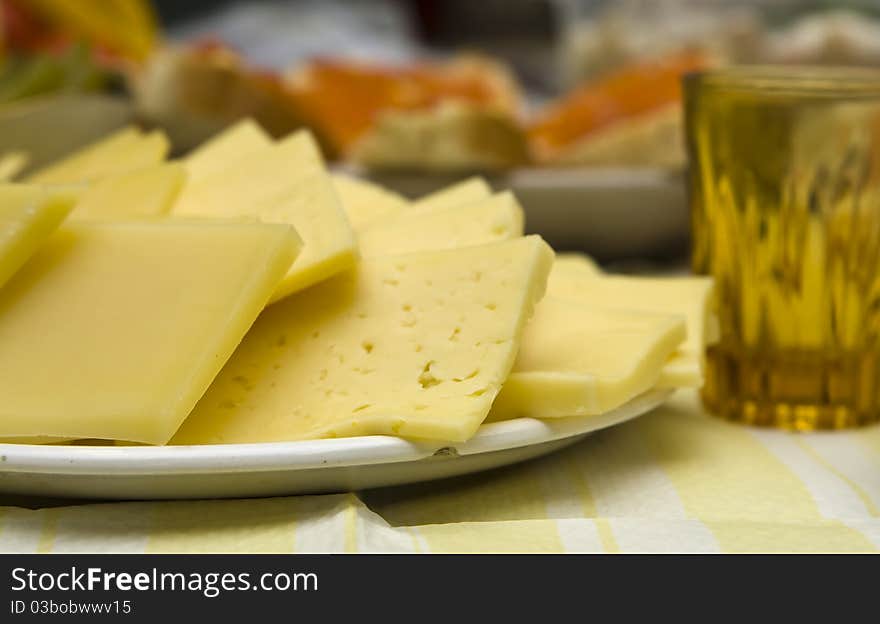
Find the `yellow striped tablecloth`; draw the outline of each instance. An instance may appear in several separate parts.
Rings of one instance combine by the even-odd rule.
[[[880,549],[880,427],[845,432],[797,434],[741,427],[705,416],[693,391],[681,391],[660,409],[628,423],[594,434],[576,445],[548,457],[491,472],[443,481],[351,494],[249,500],[88,504],[31,509],[12,505],[0,508],[0,552],[135,552],[139,553],[264,552],[467,552],[612,553],[663,552],[873,552]]]

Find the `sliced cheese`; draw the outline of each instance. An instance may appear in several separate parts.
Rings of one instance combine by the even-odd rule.
[[[170,147],[169,139],[159,130],[144,135],[136,128],[128,127],[78,151],[56,163],[39,170],[27,178],[27,182],[47,184],[67,184],[92,182],[108,176],[147,167],[161,163],[166,157]]]
[[[537,236],[463,249],[364,259],[357,268],[266,309],[173,440],[175,444],[259,442],[380,434],[454,441],[467,440],[478,429],[513,363],[522,331],[536,301],[541,297],[553,257],[552,250]]]
[[[703,360],[699,355],[688,352],[677,351],[671,355],[662,368],[656,386],[660,388],[667,388],[671,389],[688,387],[695,388],[701,387],[704,381],[703,368]]]
[[[186,170],[182,165],[167,163],[104,178],[90,185],[80,193],[73,215],[79,218],[129,218],[162,216],[169,212],[186,179]]]
[[[71,442],[72,438],[62,438],[43,436],[36,436],[32,437],[0,437],[0,443],[5,444],[43,444],[47,445],[52,444],[63,444]]]
[[[503,192],[489,198],[469,204],[456,205],[420,211],[408,211],[376,223],[359,233],[360,253],[365,257],[455,248],[501,241],[523,236],[524,218],[522,209],[511,192]]]
[[[661,371],[657,386],[663,388],[700,387],[703,383],[702,367],[700,354],[691,350],[673,353]],[[571,276],[598,277],[603,275],[601,267],[590,257],[582,253],[571,252],[557,254],[551,274],[550,281],[558,285],[564,278],[556,277],[560,273]],[[710,315],[707,327],[707,339],[711,339],[713,324]],[[571,287],[577,287],[573,283]]]
[[[490,421],[521,417],[552,418],[601,414],[610,411],[655,386],[665,361],[685,338],[685,320],[679,317],[605,310],[547,296],[541,301],[525,331],[514,368],[493,405]]]
[[[409,206],[409,202],[402,196],[377,185],[361,179],[341,174],[332,175],[335,190],[339,196],[350,223],[355,230],[359,230],[377,221],[399,213]]]
[[[118,439],[154,444],[167,442],[241,340],[294,258],[300,243],[292,228],[283,225],[164,222],[72,222],[60,228],[0,292],[0,437],[52,437]]]
[[[347,219],[314,139],[306,132],[298,132],[277,143],[256,152],[239,164],[187,185],[172,210],[172,215],[223,218],[253,218],[263,222],[293,224],[304,243],[304,248],[272,296],[272,302],[312,285],[353,266],[358,256],[354,233]]]
[[[482,177],[471,177],[426,195],[412,203],[412,209],[417,210],[452,206],[469,203],[488,198],[492,193],[491,187]]]
[[[687,338],[670,360],[670,370],[668,376],[664,375],[660,382],[664,387],[697,386],[702,385],[703,355],[706,346],[718,340],[718,325],[710,308],[713,285],[710,277],[685,277],[657,278],[610,275],[606,274],[590,275],[573,271],[554,270],[548,280],[548,293],[556,297],[572,299],[608,309],[637,311],[685,316],[687,326]]]
[[[52,191],[35,185],[15,184],[0,184],[0,299],[2,299],[2,287],[43,244],[70,212],[75,200],[73,195],[59,191]]]
[[[17,151],[4,154],[0,154],[0,183],[9,181],[16,177],[24,168],[27,164],[29,159],[26,153]]]
[[[554,265],[553,272],[565,271],[590,276],[602,275],[602,271],[598,264],[592,258],[582,253],[572,252],[566,253],[558,253]]]
[[[186,168],[190,182],[196,183],[208,178],[213,174],[220,172],[241,161],[250,155],[272,145],[272,139],[257,122],[249,118],[245,118],[227,128],[201,145],[181,161]]]

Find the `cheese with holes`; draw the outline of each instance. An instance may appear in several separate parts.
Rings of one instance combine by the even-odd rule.
[[[186,170],[182,165],[167,163],[104,178],[90,185],[80,193],[72,216],[79,218],[119,218],[152,217],[165,215],[170,210],[186,179]]]
[[[69,213],[74,203],[74,196],[60,191],[51,191],[35,185],[15,184],[0,184],[0,301],[2,301],[2,287],[43,244]]]
[[[334,174],[332,177],[336,191],[339,196],[350,223],[355,230],[360,230],[381,219],[401,213],[409,206],[409,202],[403,197],[382,187],[364,180],[341,174]]]
[[[469,203],[488,198],[492,194],[492,190],[486,181],[480,177],[472,177],[426,195],[412,203],[412,209],[417,210],[452,206]]]
[[[170,148],[169,139],[160,131],[155,131],[145,134],[133,127],[128,127],[82,149],[69,156],[34,173],[27,178],[28,182],[47,184],[64,184],[87,183],[112,175],[156,165],[164,160]]]
[[[205,178],[188,184],[172,210],[172,215],[240,219],[253,218],[263,222],[293,225],[304,242],[303,250],[279,284],[272,298],[273,302],[354,266],[357,258],[357,248],[354,233],[346,217],[316,144],[308,132],[298,132],[277,143],[256,152],[242,162]]]
[[[28,156],[23,152],[16,151],[3,154],[0,154],[0,183],[9,181],[16,177],[25,167],[28,162]]]
[[[243,337],[296,255],[300,243],[292,227],[282,225],[163,221],[139,222],[72,222],[59,228],[42,249],[0,291],[0,437],[54,437],[115,439],[154,444],[166,444]]]
[[[718,326],[710,307],[712,288],[712,279],[707,277],[686,277],[656,278],[610,275],[605,274],[589,275],[572,271],[554,270],[548,281],[548,293],[556,297],[572,299],[605,308],[679,315],[685,316],[687,327],[687,338],[670,358],[668,371],[665,370],[657,384],[662,387],[701,386],[703,381],[703,355],[706,345],[718,340]]]
[[[250,155],[272,145],[274,140],[254,120],[246,118],[230,126],[195,149],[181,161],[186,168],[189,178],[191,182],[199,182],[217,173],[246,158]]]
[[[515,365],[493,406],[490,420],[501,420],[519,417],[552,418],[601,414],[614,409],[656,385],[663,364],[685,338],[685,320],[679,317],[601,309],[548,296],[541,301],[525,331]]]
[[[460,442],[472,436],[484,419],[515,358],[523,327],[543,291],[554,253],[539,237],[531,237],[461,249],[364,259],[357,268],[266,309],[172,441],[179,444],[261,442],[381,434]]]
[[[455,248],[501,241],[522,236],[524,227],[523,211],[511,192],[503,192],[489,198],[469,204],[465,204],[420,211],[409,211],[378,222],[360,232],[359,239],[361,254],[365,257]]]

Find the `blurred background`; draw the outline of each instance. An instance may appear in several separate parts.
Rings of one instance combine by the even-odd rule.
[[[541,233],[558,249],[581,249],[609,263],[648,261],[677,264],[686,256],[688,226],[679,80],[683,74],[724,65],[750,63],[880,65],[880,4],[875,0],[485,0],[478,2],[463,0],[188,0],[0,0],[0,154],[26,155],[27,167],[38,167],[129,122],[165,128],[180,155],[242,116],[252,116],[276,137],[306,127],[319,139],[330,166],[372,179],[409,196],[417,196],[464,177],[480,173],[498,188],[512,188],[525,208],[529,231]]]

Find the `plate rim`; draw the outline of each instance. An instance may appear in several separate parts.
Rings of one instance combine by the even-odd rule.
[[[416,441],[384,435],[283,442],[173,446],[133,446],[123,447],[101,446],[72,446],[0,443],[0,474],[13,473],[120,476],[260,472],[350,467],[424,460],[435,456],[450,457],[487,453],[534,445],[585,434],[633,419],[661,405],[673,393],[672,389],[652,389],[634,398],[615,409],[600,415],[541,420],[533,418],[520,418],[482,425],[474,436],[466,442]]]

